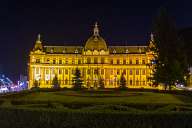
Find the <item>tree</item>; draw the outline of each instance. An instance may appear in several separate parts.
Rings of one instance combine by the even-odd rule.
[[[120,84],[119,88],[122,89],[126,89],[127,88],[126,84],[126,80],[123,73],[122,72],[120,79]]]
[[[60,88],[60,84],[57,76],[56,74],[55,77],[53,78],[52,85],[54,86],[51,86],[55,89],[56,89]]]
[[[100,89],[104,89],[105,88],[104,83],[104,79],[100,77],[99,80],[99,87]]]
[[[181,50],[183,46],[182,45],[181,40],[179,39],[175,25],[171,19],[168,15],[165,9],[162,9],[159,14],[155,22],[154,27],[153,33],[154,35],[154,42],[155,48],[153,49],[155,57],[155,62],[156,62],[154,71],[153,78],[156,84],[162,83],[165,85],[165,89],[166,89],[168,85],[169,89],[171,89],[171,85],[174,85],[175,81],[184,82],[184,77],[187,72],[187,64],[185,60],[185,55],[183,51]]]
[[[78,90],[82,88],[83,80],[81,80],[81,73],[79,69],[77,68],[76,68],[72,82],[73,82],[73,88],[76,90]]]

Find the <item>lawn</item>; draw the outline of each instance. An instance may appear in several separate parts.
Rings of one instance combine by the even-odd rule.
[[[162,92],[144,91],[79,91],[65,90],[63,91],[59,91],[47,92],[43,91],[33,92],[25,92],[18,94],[9,95],[5,96],[1,96],[0,103],[0,123],[2,127],[37,128],[41,127],[54,128],[75,127],[79,128],[83,127],[92,128],[92,127],[99,128],[106,128],[110,127],[115,128],[122,128],[126,127],[137,128],[150,128],[154,127],[158,128],[165,127],[173,128],[186,127],[192,127],[192,97],[189,91],[187,96],[185,92],[169,93]]]

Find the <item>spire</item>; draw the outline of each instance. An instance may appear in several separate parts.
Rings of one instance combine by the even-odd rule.
[[[41,40],[41,36],[42,35],[38,34],[36,42],[33,50],[43,50],[43,48]]]
[[[99,36],[99,30],[97,22],[96,22],[94,26],[94,36]]]
[[[154,41],[154,36],[152,32],[150,36],[151,37],[151,41]]]
[[[42,35],[38,34],[36,43],[41,43],[41,36]]]

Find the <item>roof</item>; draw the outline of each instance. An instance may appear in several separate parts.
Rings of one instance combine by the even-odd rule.
[[[44,47],[43,51],[47,53],[60,54],[81,54],[83,49],[85,48],[82,46],[44,46],[43,49]],[[126,54],[145,53],[147,48],[147,46],[108,46],[108,47],[110,54]]]

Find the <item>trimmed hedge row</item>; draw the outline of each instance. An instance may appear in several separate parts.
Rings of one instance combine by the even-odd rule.
[[[93,112],[86,112],[64,111],[51,111],[28,109],[15,109],[1,108],[0,111],[0,120],[1,128],[10,128],[14,127],[21,128],[191,128],[192,126],[192,113],[139,113],[141,114],[133,113],[115,113],[109,112],[105,113]]]

